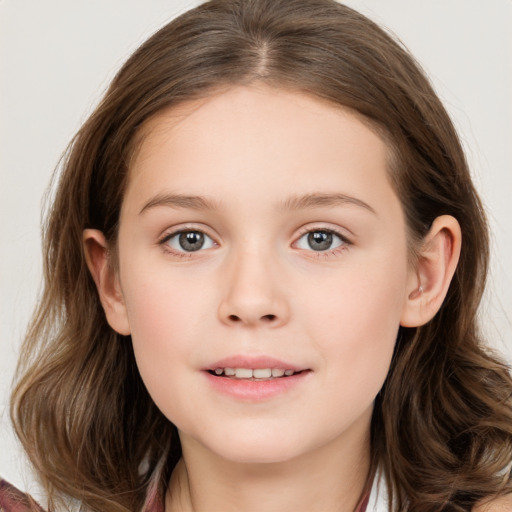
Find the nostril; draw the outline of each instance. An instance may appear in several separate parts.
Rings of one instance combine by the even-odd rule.
[[[258,318],[263,322],[272,322],[276,320],[277,316],[273,314],[268,314],[260,317]],[[244,322],[244,318],[234,314],[232,314],[228,316],[228,318],[229,322],[236,323]],[[253,322],[248,319],[248,323],[252,323]],[[255,317],[254,319],[255,321],[258,317]]]

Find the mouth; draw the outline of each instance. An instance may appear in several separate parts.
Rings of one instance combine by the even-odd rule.
[[[218,367],[214,369],[207,370],[209,374],[213,376],[239,380],[262,381],[281,379],[285,379],[308,371],[310,370],[299,370],[280,368],[242,368],[222,367]]]
[[[276,397],[285,395],[295,389],[294,393],[289,396],[296,396],[297,390],[308,382],[314,369],[301,366],[265,355],[235,355],[210,363],[210,365],[203,368],[203,373],[214,390],[222,395],[230,397],[240,401],[252,403],[270,400]]]

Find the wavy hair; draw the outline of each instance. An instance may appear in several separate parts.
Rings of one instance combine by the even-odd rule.
[[[102,101],[71,142],[57,178],[55,192],[49,201],[44,226],[44,288],[23,346],[10,410],[14,426],[54,505],[62,495],[79,500],[87,510],[121,512],[140,510],[153,470],[161,454],[171,445],[165,478],[169,476],[181,454],[176,429],[152,402],[138,374],[130,338],[118,335],[108,325],[84,257],[82,235],[84,228],[98,228],[115,247],[119,216],[130,163],[142,125],[158,112],[192,99],[209,96],[214,89],[259,81],[273,86],[299,91],[351,109],[373,126],[389,145],[389,174],[405,212],[411,249],[424,237],[436,216],[453,215],[461,225],[463,242],[459,264],[440,312],[426,326],[400,329],[388,378],[377,398],[372,419],[372,468],[383,471],[392,497],[390,509],[417,512],[466,511],[483,498],[511,492],[510,462],[512,458],[512,381],[507,367],[482,344],[477,327],[477,310],[485,284],[488,264],[488,234],[483,208],[472,183],[464,154],[454,127],[424,73],[404,47],[366,17],[332,0],[213,0],[187,12],[159,30],[132,55],[114,79]]]

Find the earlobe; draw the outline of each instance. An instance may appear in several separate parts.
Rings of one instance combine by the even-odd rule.
[[[401,325],[405,327],[418,327],[425,324],[431,320],[439,310],[445,298],[458,263],[461,246],[461,231],[458,221],[453,217],[446,214],[435,219],[420,249],[416,266],[412,269],[407,283],[406,298],[401,319]]]
[[[109,261],[109,252],[108,245],[102,232],[94,229],[86,229],[83,233],[83,242],[85,257],[89,270],[96,285],[101,303],[105,312],[106,317],[109,324],[119,334],[126,335],[130,334],[127,312],[119,282],[119,277]]]

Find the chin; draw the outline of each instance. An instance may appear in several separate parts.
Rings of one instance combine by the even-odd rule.
[[[285,462],[295,457],[297,453],[282,451],[278,453],[271,450],[266,451],[262,449],[257,450],[249,449],[244,452],[235,454],[233,453],[228,454],[233,462],[236,462],[250,464],[265,464]]]
[[[283,452],[281,453],[263,452],[263,450],[250,450],[240,453],[225,452],[220,454],[225,459],[234,463],[245,464],[273,464],[282,463],[291,460],[297,456],[297,453],[287,453]]]
[[[285,462],[293,459],[308,451],[303,441],[299,445],[291,439],[284,439],[280,436],[273,435],[266,438],[259,436],[255,437],[247,436],[241,438],[237,436],[229,436],[230,440],[229,444],[226,444],[225,437],[215,446],[210,445],[210,449],[226,460],[237,463],[248,464],[268,464]]]

